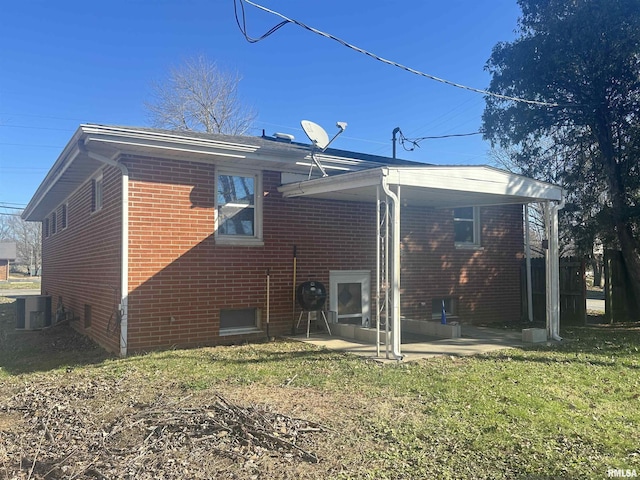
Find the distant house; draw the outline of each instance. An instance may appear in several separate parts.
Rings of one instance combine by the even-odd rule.
[[[436,166],[332,149],[316,155],[330,176],[320,178],[311,161],[310,146],[268,137],[230,136],[87,124],[79,127],[32,198],[22,217],[43,223],[42,291],[74,313],[73,326],[111,350],[121,353],[178,346],[210,345],[265,338],[267,316],[271,335],[290,334],[301,309],[292,302],[296,284],[310,279],[324,283],[330,292],[327,306],[336,322],[371,326],[381,310],[393,329],[394,355],[401,350],[401,318],[422,321],[439,320],[443,302],[449,315],[464,323],[516,320],[521,316],[521,267],[524,250],[522,204],[543,201],[553,221],[562,198],[561,188],[485,166]],[[548,318],[549,334],[557,334],[557,300],[552,298]],[[550,265],[549,289],[557,284],[557,266]],[[550,249],[557,248],[557,230],[551,230]],[[267,303],[267,276],[270,294]]]
[[[16,243],[12,242],[0,242],[0,281],[6,281],[9,279],[10,267],[11,262],[15,261],[17,256],[16,253],[17,252]]]

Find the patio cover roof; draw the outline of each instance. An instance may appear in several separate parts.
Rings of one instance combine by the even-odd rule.
[[[393,207],[393,232],[390,237],[387,227],[384,255],[378,249],[376,298],[380,297],[380,281],[383,257],[389,263],[383,268],[388,271],[385,298],[390,294],[391,302],[387,309],[388,321],[392,326],[392,353],[394,358],[402,359],[401,347],[400,266],[400,226],[401,206],[445,208],[543,202],[550,243],[546,258],[547,330],[550,338],[558,340],[559,324],[558,223],[558,211],[563,205],[563,193],[561,187],[485,166],[426,166],[387,166],[287,184],[278,188],[285,198],[309,197],[343,201],[377,203],[379,210],[381,190]],[[378,238],[382,234],[378,220]],[[391,218],[384,222],[389,225]],[[379,319],[375,320],[379,329]]]
[[[508,204],[519,204],[550,201],[559,202],[563,199],[561,187],[487,166],[440,166],[426,165],[416,167],[394,166],[382,167],[293,183],[284,185],[279,188],[284,197],[309,197],[358,202],[375,202],[377,188],[384,179],[386,184],[393,187],[401,187],[401,202],[403,206],[427,206],[439,208]]]

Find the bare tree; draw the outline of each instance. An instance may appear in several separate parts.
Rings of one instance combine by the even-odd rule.
[[[41,237],[42,226],[41,222],[30,222],[23,220],[19,215],[9,217],[8,223],[10,230],[10,239],[16,243],[17,251],[17,264],[25,265],[33,276],[39,274],[42,260]]]
[[[8,241],[12,239],[10,224],[9,219],[13,214],[0,213],[0,241]]]
[[[238,95],[238,87],[241,77],[237,72],[230,72],[222,70],[213,62],[203,56],[187,59],[180,67],[171,69],[168,76],[164,81],[152,83],[153,101],[144,103],[153,127],[187,131],[200,131],[236,135],[244,134],[250,128],[256,117],[254,110],[241,102]]]

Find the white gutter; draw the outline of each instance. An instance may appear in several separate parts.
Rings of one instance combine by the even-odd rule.
[[[121,299],[119,307],[121,317],[120,322],[120,356],[124,358],[127,354],[128,332],[128,295],[129,291],[128,276],[129,272],[128,265],[129,229],[129,173],[127,167],[123,164],[116,160],[117,154],[110,158],[87,150],[85,143],[78,142],[79,148],[88,156],[93,159],[108,165],[118,168],[122,173],[121,224],[121,280],[120,285]]]
[[[392,241],[393,245],[392,250],[393,254],[392,269],[392,287],[393,291],[392,298],[392,353],[396,360],[402,360],[403,356],[401,353],[401,322],[400,315],[401,311],[400,304],[400,213],[401,206],[399,197],[400,187],[398,184],[398,193],[397,195],[391,191],[387,183],[387,169],[383,169],[383,174],[381,180],[381,185],[384,192],[393,203],[393,220]]]

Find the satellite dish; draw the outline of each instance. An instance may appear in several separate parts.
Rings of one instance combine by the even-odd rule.
[[[307,120],[302,120],[301,123],[302,128],[306,134],[313,144],[321,150],[323,150],[328,146],[329,142],[329,138],[326,132],[322,127],[315,123]]]
[[[336,126],[340,129],[339,130],[330,141],[327,134],[322,127],[315,123],[307,120],[302,120],[301,125],[304,131],[312,143],[311,155],[313,162],[310,169],[308,177],[310,180],[314,164],[318,167],[324,177],[328,176],[322,165],[314,155],[316,148],[320,149],[323,153],[329,145],[347,128],[347,122],[337,122]]]

